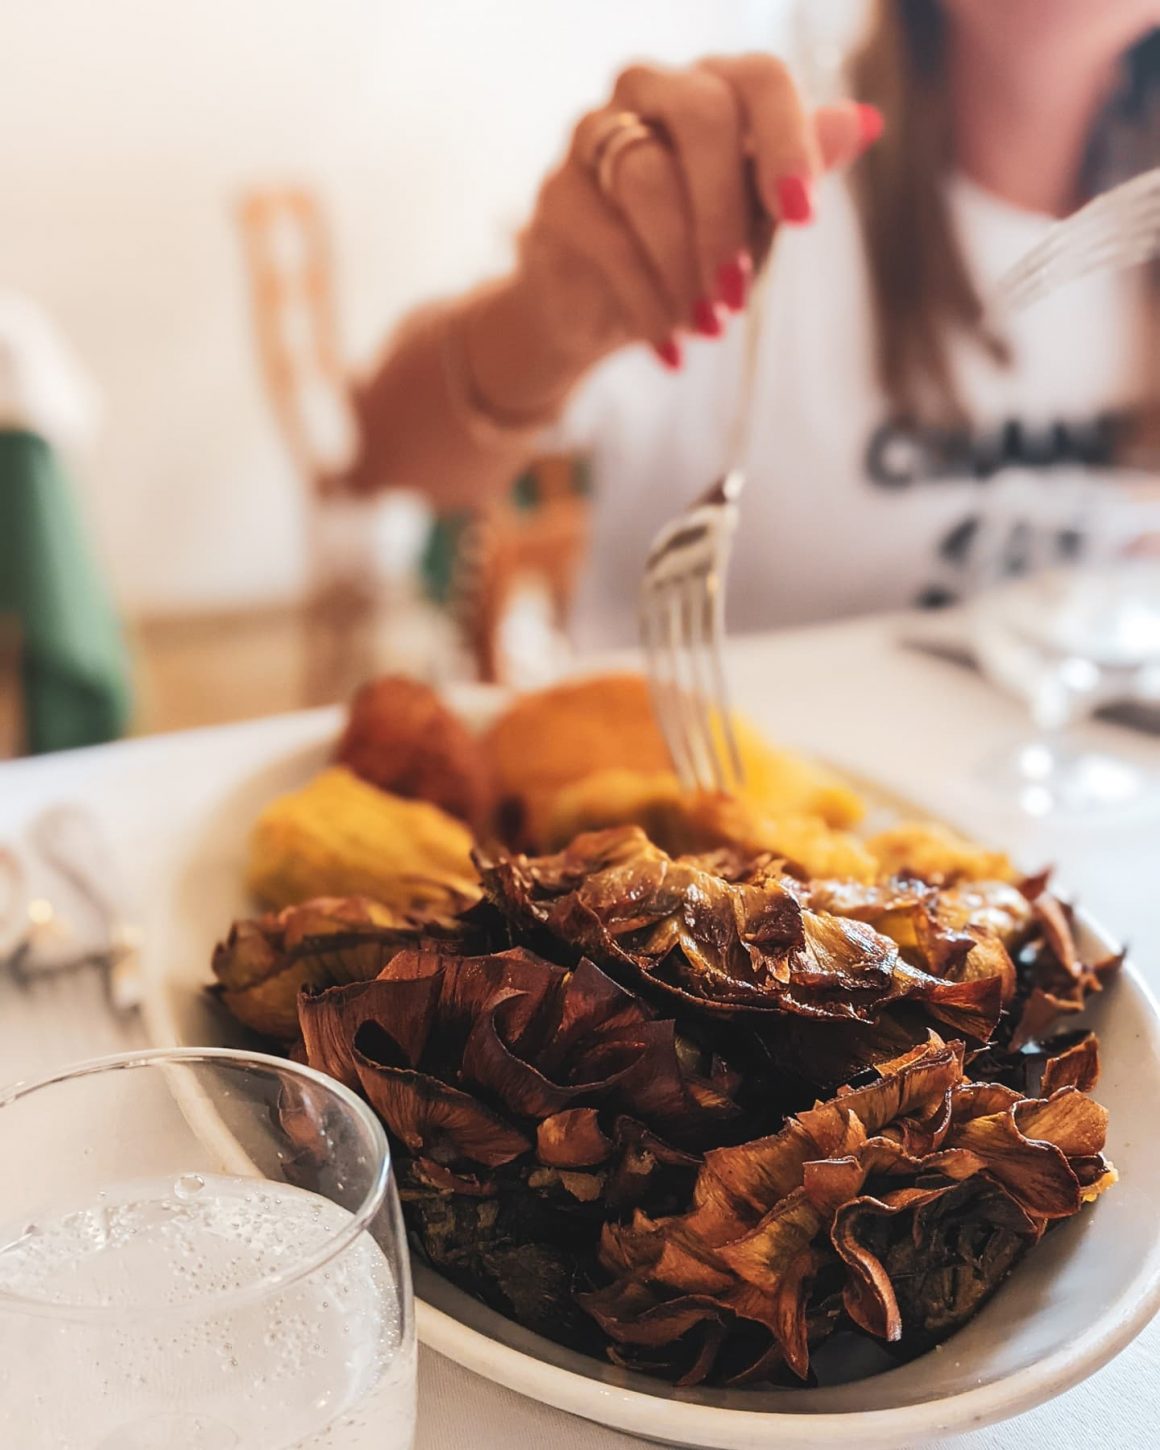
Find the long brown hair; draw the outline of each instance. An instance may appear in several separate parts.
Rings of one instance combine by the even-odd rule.
[[[943,180],[952,163],[952,141],[946,79],[947,22],[937,0],[875,0],[870,28],[848,66],[853,95],[879,105],[886,118],[886,139],[861,158],[852,175],[868,261],[877,346],[879,382],[899,417],[963,421],[964,413],[951,368],[949,342],[958,334],[1001,362],[1008,358],[1004,343],[985,329],[980,301],[954,230]],[[1124,87],[1104,113],[1091,139],[1083,184],[1092,192],[1160,160],[1160,30],[1143,39],[1126,60]],[[1160,344],[1160,325],[1151,334]]]

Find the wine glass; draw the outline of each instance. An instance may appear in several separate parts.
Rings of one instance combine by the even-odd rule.
[[[1131,804],[1155,784],[1131,763],[1107,752],[1089,749],[1075,739],[1074,728],[1107,704],[1160,697],[1160,514],[1155,481],[1132,477],[1115,482],[1079,471],[1041,476],[1016,471],[997,480],[974,546],[976,592],[968,613],[974,650],[986,675],[1028,704],[1035,732],[983,765],[984,780],[1035,818],[1088,814]]]
[[[384,1131],[370,1109],[345,1087],[305,1067],[272,1057],[230,1050],[188,1049],[137,1053],[86,1063],[51,1078],[0,1093],[0,1153],[5,1185],[0,1207],[0,1444],[28,1450],[404,1450],[414,1443],[416,1353],[408,1259]]]

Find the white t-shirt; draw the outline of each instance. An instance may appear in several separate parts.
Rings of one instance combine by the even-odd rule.
[[[1146,350],[1141,273],[1095,275],[1072,284],[1012,319],[1006,333],[1015,363],[1001,367],[967,342],[956,345],[951,361],[972,424],[967,436],[911,435],[892,428],[890,406],[876,383],[866,260],[853,198],[841,178],[829,178],[820,189],[817,220],[807,228],[781,230],[765,301],[745,495],[729,580],[728,627],[740,631],[912,604],[954,593],[987,485],[979,476],[1000,472],[1005,462],[1072,466],[1097,444],[1101,418],[1136,403],[1142,395]],[[601,367],[574,401],[562,433],[592,457],[596,492],[593,540],[572,623],[578,643],[590,646],[629,642],[636,630],[635,596],[644,555],[657,528],[723,472],[743,361],[744,323],[735,318],[725,339],[690,341],[684,371],[670,376],[645,349],[630,349]],[[963,178],[949,182],[949,202],[972,275],[983,290],[1038,240],[1051,220],[1001,202]]]

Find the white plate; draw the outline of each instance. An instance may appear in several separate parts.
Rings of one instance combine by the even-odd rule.
[[[1020,1413],[1067,1389],[1105,1363],[1137,1334],[1160,1306],[1160,1246],[1155,1209],[1160,1200],[1160,1155],[1153,1105],[1160,1100],[1160,1020],[1154,1000],[1131,967],[1084,1017],[1099,1031],[1105,1068],[1097,1096],[1112,1112],[1108,1151],[1122,1180],[1091,1209],[1047,1236],[978,1316],[941,1348],[902,1367],[847,1385],[822,1390],[676,1390],[554,1345],[488,1309],[419,1264],[415,1265],[418,1328],[423,1343],[477,1373],[537,1400],[609,1426],[671,1445],[741,1450],[769,1444],[783,1450],[856,1442],[862,1450],[887,1450],[927,1436],[959,1432]],[[242,886],[249,830],[260,808],[277,794],[303,784],[324,763],[332,740],[320,737],[317,745],[283,758],[207,805],[205,828],[190,842],[167,892],[169,909],[145,951],[146,1022],[157,1045],[245,1045],[247,1035],[206,996],[211,950],[233,918],[253,912]],[[1081,944],[1089,952],[1111,951],[1113,940],[1086,920]]]

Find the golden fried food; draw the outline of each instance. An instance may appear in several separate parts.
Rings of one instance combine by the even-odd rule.
[[[684,792],[671,772],[641,774],[624,770],[607,770],[590,775],[561,791],[553,800],[545,829],[547,850],[559,850],[582,832],[629,824],[640,825],[650,839],[671,855],[694,854],[732,845],[747,853],[772,852],[801,868],[810,876],[835,876],[870,882],[877,875],[877,862],[856,837],[829,825],[820,815],[789,813],[777,817],[765,816],[751,800],[706,792]]]
[[[900,822],[866,841],[867,848],[877,861],[881,876],[905,874],[936,883],[959,880],[1012,882],[1020,876],[1005,853],[988,849],[935,822]]]
[[[353,698],[345,731],[336,750],[336,760],[364,780],[398,796],[429,801],[479,830],[489,815],[491,796],[487,770],[477,739],[429,686],[402,676],[388,676],[366,683]]]
[[[538,849],[560,839],[568,813],[597,812],[589,824],[609,824],[642,819],[633,810],[666,811],[662,797],[676,789],[668,752],[656,722],[646,680],[636,675],[595,676],[521,697],[492,725],[483,742],[500,803],[503,834]],[[817,817],[829,826],[846,826],[860,819],[865,807],[855,790],[828,768],[794,753],[773,748],[745,720],[735,717],[735,728],[745,774],[744,797],[761,817]],[[569,797],[569,788],[598,775],[603,781]],[[599,791],[605,788],[611,792],[604,816],[599,815]]]
[[[595,772],[616,768],[648,775],[670,770],[669,755],[655,720],[647,685],[640,675],[605,675],[566,683],[518,697],[484,734],[482,746],[495,785],[503,833],[520,842],[537,845],[546,831],[555,795],[565,787]]]
[[[834,877],[864,882],[873,880],[876,874],[876,863],[861,840],[849,832],[831,827],[821,817],[808,815],[788,815],[776,818],[757,818],[757,827],[748,844],[750,848],[772,851],[803,871],[809,877]]]
[[[827,766],[800,754],[771,746],[744,717],[734,716],[734,726],[745,777],[744,796],[759,812],[774,818],[789,816],[816,816],[832,827],[847,827],[859,821],[865,813],[864,802],[852,785]]]
[[[550,799],[543,831],[543,848],[548,851],[562,850],[574,837],[585,832],[629,824],[641,825],[649,839],[671,854],[684,854],[712,849],[723,843],[697,819],[694,804],[696,797],[683,791],[675,775],[669,770],[645,773],[623,768],[598,770],[567,786]]]
[[[366,783],[343,766],[327,768],[303,789],[277,799],[261,813],[252,837],[247,885],[263,904],[276,909],[320,897],[362,896],[401,911],[458,910],[478,898],[479,890],[471,853],[474,839],[465,825],[429,802],[403,799]]]

